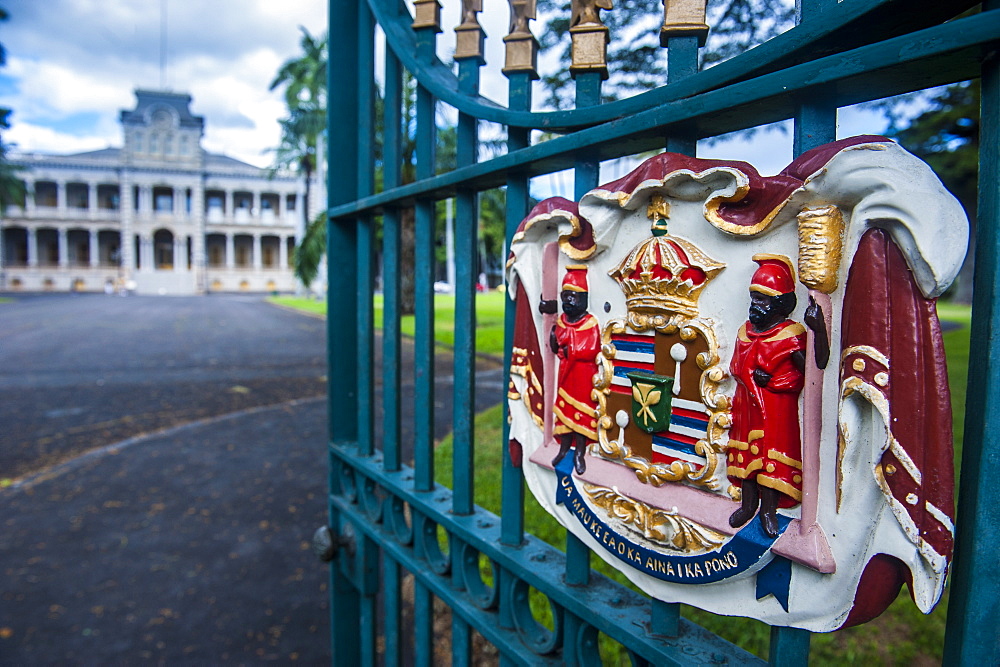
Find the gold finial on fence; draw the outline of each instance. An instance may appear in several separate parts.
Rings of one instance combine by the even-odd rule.
[[[537,60],[538,42],[530,31],[529,20],[536,18],[536,0],[508,0],[510,11],[510,20],[509,33],[503,40],[506,46],[504,73],[529,72],[532,78],[537,78]]]
[[[478,19],[478,13],[482,11],[482,0],[462,0],[462,23],[455,28],[456,40],[456,49],[454,57],[457,60],[472,58],[483,59],[484,33]]]
[[[415,14],[412,26],[414,29],[425,28],[434,28],[436,32],[441,32],[440,21],[441,3],[437,0],[413,0]]]
[[[706,23],[706,8],[707,0],[664,0],[664,21],[660,31],[660,40],[661,46],[666,47],[669,39],[673,37],[694,36],[698,37],[699,46],[704,46],[710,28]]]
[[[599,72],[603,77],[607,78],[607,60],[608,28],[601,22],[600,9],[613,10],[612,0],[572,0],[572,10],[570,30],[572,41],[572,53],[571,74],[577,74],[591,72]]]

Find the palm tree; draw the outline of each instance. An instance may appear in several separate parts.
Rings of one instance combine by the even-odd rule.
[[[327,87],[326,83],[328,42],[327,36],[314,37],[304,28],[300,26],[302,55],[288,60],[279,69],[269,88],[273,90],[283,86],[289,116],[279,121],[281,128],[281,142],[275,153],[274,166],[293,169],[302,175],[305,185],[302,210],[305,233],[295,252],[294,263],[296,276],[307,286],[316,276],[317,268],[325,248],[325,237],[319,245],[316,233],[323,234],[325,229],[316,230],[317,222],[309,220],[312,178],[317,168],[317,153],[325,131]]]
[[[25,193],[24,183],[18,175],[22,168],[9,164],[7,153],[10,145],[6,143],[0,137],[0,216],[11,204],[23,204]],[[0,131],[9,129],[9,117],[12,110],[5,108],[0,108]],[[6,64],[6,50],[0,43],[0,67]],[[5,8],[0,7],[0,22],[8,20],[9,15]]]

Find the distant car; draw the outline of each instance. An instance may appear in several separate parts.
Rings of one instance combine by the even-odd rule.
[[[438,281],[434,283],[434,293],[450,293],[453,291],[451,286],[449,283],[442,281]]]

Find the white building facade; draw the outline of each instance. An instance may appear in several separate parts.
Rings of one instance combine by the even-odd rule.
[[[296,289],[291,264],[293,249],[303,230],[303,183],[296,175],[277,174],[201,148],[205,119],[190,113],[190,95],[137,89],[135,109],[120,112],[124,146],[71,155],[20,154],[11,160],[21,167],[27,193],[22,206],[10,206],[0,222],[0,291],[96,291],[126,287],[140,294],[192,294],[220,291],[274,292]]]

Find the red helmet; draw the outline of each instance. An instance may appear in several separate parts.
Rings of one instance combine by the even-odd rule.
[[[567,291],[584,292],[588,292],[587,271],[587,267],[583,265],[568,265],[562,283],[562,290]]]
[[[791,293],[795,291],[794,271],[788,258],[780,255],[764,254],[757,254],[751,259],[758,263],[759,267],[754,274],[750,286],[750,290],[762,293],[771,296],[776,296]]]

